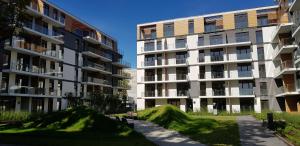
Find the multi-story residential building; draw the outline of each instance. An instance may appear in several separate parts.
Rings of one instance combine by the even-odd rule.
[[[124,79],[129,79],[128,75],[124,73],[123,69],[130,66],[122,60],[122,55],[118,49],[117,42],[115,39],[101,31],[51,3],[45,0],[32,0],[26,11],[29,17],[24,23],[23,32],[18,36],[13,37],[5,43],[5,48],[1,48],[3,61],[1,65],[0,80],[1,84],[0,101],[0,110],[31,111],[35,112],[48,111],[54,111],[66,108],[67,102],[63,97],[67,96],[80,97],[88,100],[91,92],[100,91],[105,94],[120,94],[125,92],[128,88],[123,82]]]
[[[293,45],[289,39],[282,39],[283,43],[275,44],[274,41],[279,39],[272,37],[276,33],[285,33],[285,24],[290,26],[287,11],[282,10],[280,6],[270,6],[265,7],[212,14],[183,18],[147,23],[137,25],[137,109],[140,110],[151,107],[167,104],[175,105],[184,111],[191,110],[196,111],[203,110],[212,112],[214,108],[222,111],[233,112],[253,111],[258,112],[269,109],[276,111],[290,111],[285,109],[285,102],[289,103],[289,99],[283,97],[291,95],[299,95],[297,90],[300,86],[296,85],[296,68],[286,69],[290,68],[293,55],[277,55],[281,53],[289,53],[298,46]],[[294,80],[283,83],[285,78]],[[284,89],[293,89],[292,93]],[[282,51],[283,46],[289,48]],[[283,74],[287,74],[286,78]]]

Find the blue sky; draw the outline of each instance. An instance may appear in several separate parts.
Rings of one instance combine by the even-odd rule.
[[[249,8],[253,8],[261,6],[266,6],[275,5],[274,0],[146,0],[75,0],[48,0],[51,2],[80,18],[92,25],[100,29],[118,40],[119,49],[124,51],[124,59],[131,63],[134,69],[136,66],[136,25],[140,23],[151,22],[160,20],[199,15],[220,12]]]

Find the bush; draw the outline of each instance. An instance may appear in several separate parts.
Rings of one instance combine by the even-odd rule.
[[[0,112],[0,121],[24,121],[29,119],[31,114],[28,112]]]

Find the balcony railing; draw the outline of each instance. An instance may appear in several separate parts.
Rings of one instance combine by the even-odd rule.
[[[122,59],[120,59],[116,61],[113,62],[119,64],[126,67],[131,67],[131,64],[128,62]]]
[[[145,76],[144,79],[144,81],[155,81],[155,76]]]
[[[251,59],[251,54],[249,53],[240,53],[242,54],[237,54],[237,58],[238,60],[247,59]]]
[[[240,95],[254,95],[253,90],[254,89],[248,88],[239,88],[239,91]]]
[[[111,85],[111,83],[107,80],[102,79],[98,78],[91,77],[87,77],[85,81],[88,82],[102,84],[107,85]]]
[[[24,24],[24,26],[31,29],[46,35],[49,35],[49,31],[47,27],[44,27],[36,23],[33,25],[33,23],[29,21],[25,21]]]
[[[176,48],[186,48],[186,44],[187,46],[186,42],[176,42]]]
[[[224,78],[224,72],[212,72],[211,75],[212,78]]]
[[[31,66],[28,64],[22,64],[15,62],[11,62],[10,67],[11,70],[15,70],[25,72],[37,74],[42,75],[44,75],[56,77],[62,77],[62,73],[60,72],[55,72],[55,70],[50,70],[50,72],[46,72],[46,71],[45,67],[41,67],[33,65]]]
[[[144,51],[146,52],[150,51],[154,51],[155,49],[155,44],[154,43],[150,45],[150,44],[144,46]]]
[[[118,71],[116,74],[123,77],[130,78],[131,77],[130,73],[129,73],[122,71]]]
[[[205,73],[199,73],[199,79],[204,79],[205,77]]]
[[[292,45],[294,42],[295,41],[291,38],[280,38],[279,41],[279,45],[278,43],[279,47],[282,47],[286,45]]]
[[[238,74],[239,77],[251,77],[252,75],[252,71],[239,71]]]
[[[179,58],[181,59],[176,59],[176,64],[186,64],[187,63],[187,59],[185,58]]]
[[[289,68],[293,68],[294,64],[293,66],[293,61],[291,60],[285,60],[287,61],[283,61],[280,66],[281,70],[288,69]]]
[[[187,79],[187,75],[185,74],[176,74],[176,80],[186,80]]]
[[[98,64],[90,61],[84,61],[83,66],[86,67],[90,67],[104,71],[109,72],[111,72],[111,68],[107,67],[106,67],[103,65]]]
[[[144,93],[145,97],[155,97],[155,91],[147,91]]]
[[[10,89],[5,91],[8,91],[9,94],[22,94],[37,95],[45,95],[45,89],[43,88],[34,87],[24,86],[16,86],[16,89]],[[5,93],[4,91],[3,93]]]
[[[200,88],[200,96],[206,96],[206,90],[201,90]]]
[[[225,89],[213,89],[213,96],[225,96]]]
[[[37,53],[39,53],[46,56],[53,57],[60,59],[63,59],[63,54],[60,54],[58,53],[54,50],[47,50],[47,48],[45,48],[39,45],[22,40],[16,40],[14,46],[14,47],[21,48],[36,52]]]
[[[211,61],[223,61],[224,59],[223,55],[221,56],[211,56]]]
[[[205,58],[203,57],[199,57],[198,60],[200,62],[204,62],[205,60]]]
[[[105,53],[102,51],[98,49],[90,47],[86,47],[85,46],[84,51],[88,51],[96,54],[103,57],[108,59],[111,60],[112,60],[112,56],[106,53]]]
[[[144,66],[155,66],[155,61],[146,61],[145,63],[144,61]]]
[[[284,84],[283,86],[279,87],[279,91],[280,93],[293,92],[295,91],[295,85],[293,84]]]
[[[189,95],[189,91],[185,90],[177,90],[177,96],[188,96]]]

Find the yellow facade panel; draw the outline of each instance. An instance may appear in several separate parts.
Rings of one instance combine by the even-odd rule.
[[[204,18],[202,17],[198,18],[197,17],[194,21],[194,26],[195,28],[194,29],[195,33],[203,33],[204,31]]]
[[[251,27],[256,27],[257,25],[257,15],[256,10],[252,10],[254,11],[248,11],[248,26]]]
[[[45,7],[43,6],[44,4],[42,0],[39,0],[37,1],[38,5],[38,9],[42,14],[44,12],[43,8]]]
[[[230,13],[228,14],[224,14],[223,17],[223,24],[224,30],[228,30],[236,28],[235,27],[234,13]]]
[[[156,24],[157,38],[162,38],[163,36],[163,23],[158,23]]]
[[[175,21],[174,24],[174,34],[175,36],[186,35],[188,34],[188,20],[178,20],[180,21]]]

